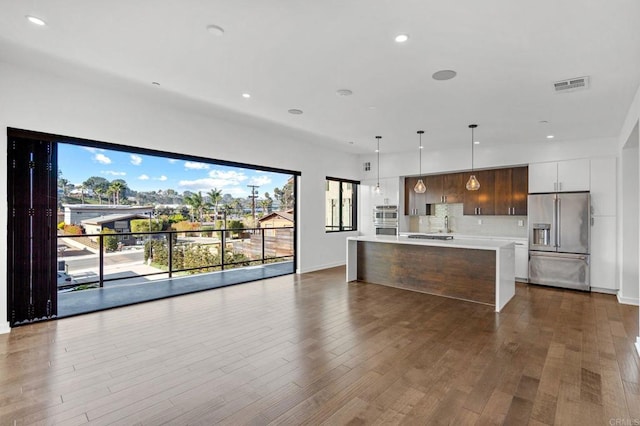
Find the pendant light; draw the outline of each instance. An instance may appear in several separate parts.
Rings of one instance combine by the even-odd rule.
[[[376,194],[380,194],[381,193],[380,182],[379,183],[380,175],[380,142],[381,136],[376,136],[377,142],[377,147],[376,151],[377,155],[377,184],[375,188],[375,192]]]
[[[417,131],[417,132],[419,136],[419,171],[420,175],[418,181],[414,187],[414,191],[417,193],[425,193],[427,188],[422,179],[421,166],[422,151],[423,147],[421,140],[422,134],[425,132],[422,130]]]
[[[472,150],[471,157],[472,160],[471,175],[466,185],[466,189],[470,191],[476,191],[480,189],[480,184],[476,177],[474,173],[474,129],[479,126],[476,124],[471,124],[468,126],[471,130],[471,146]]]

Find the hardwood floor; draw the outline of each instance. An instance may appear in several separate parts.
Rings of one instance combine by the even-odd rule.
[[[396,424],[631,425],[640,423],[640,366],[633,343],[638,333],[638,308],[618,304],[615,297],[518,284],[515,298],[497,315],[491,307],[371,284],[344,282],[344,267],[296,276],[288,276],[13,329],[10,334],[0,336],[0,425],[60,424],[231,424]]]

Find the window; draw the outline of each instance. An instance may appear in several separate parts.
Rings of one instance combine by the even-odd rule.
[[[353,231],[357,230],[357,187],[359,182],[349,180],[327,177],[325,195],[325,232]]]

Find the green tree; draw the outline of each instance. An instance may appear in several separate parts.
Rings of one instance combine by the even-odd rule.
[[[110,190],[114,197],[114,204],[118,205],[119,203],[120,205],[120,198],[121,194],[123,194],[127,186],[126,185],[122,180],[114,180],[109,186],[109,190]]]
[[[231,202],[230,206],[233,210],[238,216],[242,215],[243,211],[243,205],[241,200],[236,198]]]
[[[190,206],[192,213],[192,220],[195,220],[195,215],[197,214],[198,219],[201,223],[203,220],[203,215],[205,204],[201,192],[196,193],[189,195],[185,196],[184,200],[186,204]]]
[[[105,236],[103,237],[104,241],[104,247],[105,251],[109,252],[113,252],[117,250],[118,244],[118,237],[115,235],[117,231],[110,229],[102,229],[101,234]]]
[[[163,227],[162,222],[156,219],[150,221],[149,219],[136,219],[130,221],[131,232],[150,232],[148,231],[154,232],[161,231]],[[149,223],[151,223],[151,229],[150,229]]]
[[[102,177],[98,176],[92,176],[83,182],[83,186],[88,189],[92,191],[97,197],[100,204],[102,203],[102,199],[100,195],[106,192],[110,184],[108,180]]]
[[[280,206],[280,210],[285,210],[293,208],[294,197],[293,190],[293,178],[290,178],[285,185],[281,188],[274,188],[274,195],[275,199],[279,201]]]
[[[214,188],[207,193],[209,200],[210,205],[212,205],[214,209],[214,219],[218,219],[218,207],[219,203],[222,199],[222,191],[217,189],[218,188]]]

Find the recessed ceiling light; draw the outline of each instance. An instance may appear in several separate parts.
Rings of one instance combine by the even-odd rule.
[[[347,89],[340,89],[335,93],[339,96],[349,96],[353,94],[353,93],[351,90]]]
[[[407,34],[399,34],[394,39],[396,43],[403,43],[407,41],[408,41],[409,37]]]
[[[242,97],[247,99],[252,97],[251,96],[249,93],[244,93],[243,92]]]
[[[32,23],[39,26],[45,26],[46,24],[46,22],[42,19],[35,16],[29,15],[27,15],[26,18],[28,20]]]
[[[549,139],[553,139],[554,137],[554,135],[547,135],[546,138]]]
[[[287,111],[291,114],[295,115],[299,115],[303,114],[303,111],[299,109],[290,109]]]
[[[379,149],[375,149],[375,152],[378,153],[381,151]]]
[[[478,140],[474,141],[475,146],[476,145],[479,145],[480,143],[480,141],[476,141]]]
[[[453,79],[458,74],[453,70],[441,70],[436,72],[432,75],[432,79],[441,81]]]
[[[215,25],[208,25],[206,28],[209,33],[217,36],[221,36],[224,35],[224,30],[222,27]]]

